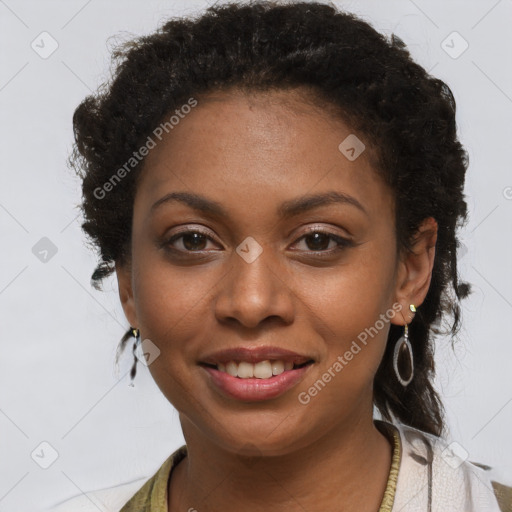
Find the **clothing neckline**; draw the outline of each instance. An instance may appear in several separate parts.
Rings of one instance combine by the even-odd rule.
[[[402,449],[400,435],[398,428],[394,424],[378,419],[374,419],[374,424],[382,434],[386,436],[390,443],[392,448],[392,460],[385,491],[378,512],[392,512],[395,495],[398,476],[402,454]],[[187,456],[188,452],[187,445],[184,444],[171,454],[156,476],[155,490],[157,491],[157,503],[161,503],[163,493],[163,502],[164,506],[160,512],[168,512],[168,500],[169,496],[168,491],[173,472],[177,465]],[[160,486],[165,485],[163,492]],[[149,511],[153,511],[152,507]]]
[[[391,465],[383,498],[380,506],[378,512],[392,512],[396,491],[398,476],[400,468],[402,456],[402,446],[400,433],[397,427],[392,423],[377,419],[374,419],[374,423],[381,433],[387,437],[391,444],[392,448],[392,458]]]

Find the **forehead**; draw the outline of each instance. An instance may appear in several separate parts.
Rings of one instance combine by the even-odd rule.
[[[277,210],[278,204],[302,195],[334,190],[354,196],[375,213],[382,214],[382,210],[391,208],[391,192],[369,162],[374,148],[359,134],[358,139],[365,143],[365,150],[354,160],[349,160],[339,148],[340,143],[355,136],[350,127],[325,104],[316,104],[301,91],[281,91],[255,93],[215,93],[197,98],[197,105],[166,133],[165,131],[147,157],[138,187],[136,203],[146,208],[166,194],[177,190],[203,194],[224,204],[226,210],[238,211],[239,207]]]

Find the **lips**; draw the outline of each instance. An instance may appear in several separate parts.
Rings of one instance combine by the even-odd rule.
[[[221,350],[207,355],[201,358],[198,364],[216,366],[220,363],[225,364],[231,361],[240,362],[246,362],[254,364],[262,361],[271,360],[279,360],[284,362],[292,363],[296,366],[309,362],[315,362],[312,357],[294,352],[289,350],[273,346],[263,346],[261,347],[239,347]]]
[[[226,373],[206,364],[200,364],[201,370],[206,377],[207,384],[214,393],[218,393],[227,399],[245,402],[260,402],[277,398],[289,392],[300,383],[311,370],[314,364],[307,364],[304,366],[288,370],[268,378],[242,378]]]

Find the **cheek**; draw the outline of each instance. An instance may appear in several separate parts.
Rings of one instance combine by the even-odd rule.
[[[341,335],[341,339],[356,335],[366,327],[371,325],[391,306],[390,301],[393,289],[393,266],[394,262],[389,251],[372,241],[360,246],[344,264],[333,269],[323,277],[311,273],[307,281],[302,281],[304,299],[314,306],[326,323],[336,335]]]
[[[310,379],[309,386],[324,376],[329,383],[326,387],[331,391],[322,392],[328,401],[340,401],[346,404],[370,386],[384,354],[391,320],[397,313],[392,307],[393,274],[392,270],[393,262],[391,251],[379,250],[376,246],[368,243],[349,264],[339,268],[326,279],[305,285],[310,308],[316,313],[310,316],[314,331],[321,332],[327,347],[326,356],[319,369],[319,373]]]
[[[198,343],[212,335],[206,320],[212,318],[211,305],[213,292],[224,274],[209,266],[179,267],[172,264],[154,250],[144,254],[142,251],[134,261],[135,275],[134,289],[137,317],[139,321],[139,327],[144,338],[149,338],[160,350],[159,364],[177,371],[179,366],[194,364],[199,350]]]
[[[143,339],[149,339],[158,349],[158,355],[148,367],[153,379],[165,397],[177,410],[188,410],[191,403],[197,403],[195,388],[197,379],[195,361],[198,351],[196,339],[201,339],[208,334],[202,332],[206,305],[208,300],[204,292],[210,288],[203,279],[194,278],[191,273],[182,269],[174,269],[167,263],[146,258],[139,261],[144,261],[144,265],[139,265],[135,280],[135,290],[137,315]]]
[[[178,323],[187,313],[200,303],[202,297],[205,293],[205,284],[201,283],[202,279],[198,279],[198,267],[190,267],[173,265],[162,250],[151,246],[147,240],[139,245],[135,251],[133,261],[135,278],[134,289],[138,317],[150,330],[160,329],[162,325],[172,326]]]

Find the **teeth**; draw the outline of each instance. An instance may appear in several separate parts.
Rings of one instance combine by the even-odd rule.
[[[230,375],[234,377],[237,377],[238,365],[233,361],[231,361],[226,364],[226,372]]]
[[[243,361],[237,364],[235,361],[231,361],[225,364],[221,363],[217,364],[217,369],[234,377],[245,378],[252,378],[267,379],[280,374],[287,370],[293,369],[293,362],[284,362],[280,360],[266,360],[254,364]]]
[[[274,375],[278,375],[284,372],[285,367],[283,362],[278,360],[271,362],[272,374]]]
[[[273,376],[273,370],[270,361],[262,361],[252,365],[254,369],[253,376],[260,379],[265,379],[269,378]],[[240,363],[239,368],[239,375],[240,373],[240,369],[243,363]]]
[[[252,364],[247,362],[240,362],[238,366],[238,371],[237,373],[238,377],[243,378],[251,378],[255,375],[254,374],[255,365]]]

